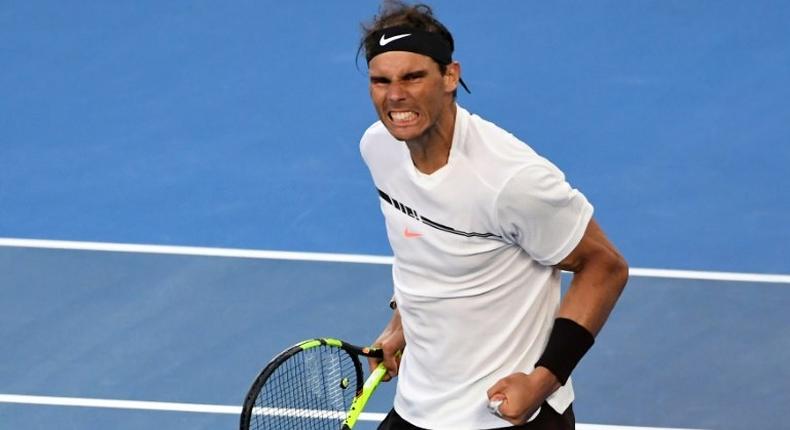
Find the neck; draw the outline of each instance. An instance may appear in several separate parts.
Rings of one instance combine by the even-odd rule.
[[[416,168],[421,172],[427,174],[431,174],[447,164],[452,144],[455,122],[457,111],[456,105],[453,101],[448,107],[431,127],[421,136],[417,139],[405,142],[410,152],[411,158]]]

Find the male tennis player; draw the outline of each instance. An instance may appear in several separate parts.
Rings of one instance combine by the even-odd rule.
[[[370,96],[380,119],[363,134],[360,148],[378,191],[390,243],[395,256],[393,274],[395,311],[390,322],[376,341],[385,351],[385,362],[391,376],[399,375],[394,407],[378,428],[458,430],[507,428],[540,429],[574,429],[575,421],[571,405],[574,397],[570,373],[592,344],[627,282],[627,264],[592,217],[593,209],[583,194],[569,186],[560,170],[508,132],[457,105],[455,94],[461,75],[461,65],[452,59],[454,40],[428,6],[386,2],[372,22],[365,26],[361,46],[368,62]],[[560,298],[560,268],[574,273],[567,295]]]

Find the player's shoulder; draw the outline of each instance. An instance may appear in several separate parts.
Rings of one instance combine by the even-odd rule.
[[[494,123],[476,115],[469,115],[465,146],[469,161],[480,174],[495,188],[501,188],[513,176],[518,172],[531,167],[543,165],[548,161],[541,156],[531,147],[513,134]]]
[[[383,124],[380,120],[371,124],[364,132],[360,141],[362,145],[370,141],[380,140],[385,139],[391,140],[392,138],[391,134],[387,130]]]
[[[386,169],[388,164],[402,157],[405,150],[405,145],[393,137],[381,122],[377,121],[367,128],[361,137],[359,149],[363,159],[371,170],[377,170]]]
[[[371,146],[380,146],[381,143],[394,140],[381,121],[376,121],[365,130],[360,140],[360,149],[363,154],[364,155]]]
[[[470,127],[469,128],[470,137],[477,140],[478,144],[477,148],[489,152],[491,156],[498,158],[505,162],[523,163],[540,156],[523,140],[493,122],[483,118],[475,114],[471,114],[469,120]]]

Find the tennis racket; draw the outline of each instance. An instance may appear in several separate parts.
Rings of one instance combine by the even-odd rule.
[[[252,385],[245,399],[240,420],[240,430],[299,430],[303,429],[320,430],[348,430],[353,429],[366,403],[387,372],[383,364],[379,364],[364,383],[362,366],[358,356],[383,358],[382,349],[355,346],[337,339],[319,338],[304,341],[280,353],[262,370]]]

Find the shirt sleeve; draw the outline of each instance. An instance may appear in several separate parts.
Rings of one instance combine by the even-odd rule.
[[[534,260],[544,265],[555,265],[564,259],[579,243],[593,214],[593,207],[582,193],[572,187],[566,182],[564,174],[555,166],[546,160],[542,162],[528,165],[520,170],[510,178],[501,191],[496,201],[497,216],[504,237],[523,248]]]

